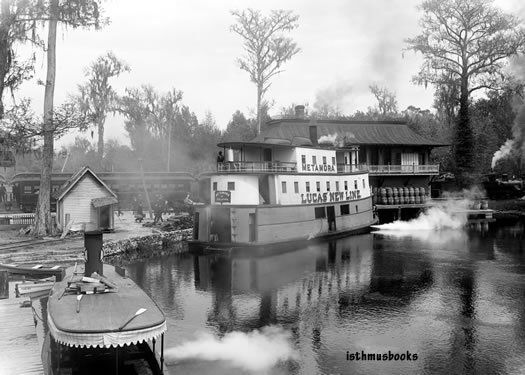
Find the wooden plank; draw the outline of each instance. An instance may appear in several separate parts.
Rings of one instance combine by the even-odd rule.
[[[0,315],[2,318],[2,323],[0,326],[0,364],[1,372],[7,374],[16,374],[39,375],[44,374],[41,356],[41,349],[38,343],[32,310],[30,307],[22,308],[19,306],[23,299],[9,299],[0,301]]]

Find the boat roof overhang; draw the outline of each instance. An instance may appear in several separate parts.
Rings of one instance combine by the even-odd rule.
[[[60,282],[56,283],[49,298],[47,320],[50,333],[56,341],[64,345],[74,347],[106,347],[120,347],[152,340],[160,337],[167,330],[165,316],[152,299],[129,278],[116,277],[116,272],[112,266],[103,265],[104,275],[118,287],[117,292],[98,293],[82,295],[77,313],[77,294],[62,294],[73,274],[72,267],[67,270],[66,277]],[[139,309],[145,309],[144,313],[131,319]]]
[[[234,142],[222,142],[216,145],[222,148],[227,148],[238,149],[250,147],[257,148],[279,148],[286,149],[303,148],[326,149],[333,150],[334,146],[330,144],[320,144],[314,147],[311,143],[309,144],[297,144],[291,143],[287,140],[285,144],[284,139],[282,143],[276,142],[277,143],[267,142],[240,142],[242,141]]]

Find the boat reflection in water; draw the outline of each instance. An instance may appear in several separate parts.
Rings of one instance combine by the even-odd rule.
[[[264,257],[195,256],[187,254],[148,259],[128,266],[129,274],[165,311],[168,325],[167,348],[177,348],[195,339],[199,332],[204,332],[217,338],[226,337],[232,332],[249,332],[276,324],[291,334],[291,343],[300,359],[287,361],[266,371],[273,374],[326,374],[335,373],[392,374],[448,374],[452,373],[491,374],[525,373],[525,283],[525,260],[523,227],[502,230],[496,224],[481,229],[411,234],[370,234],[350,237],[332,242],[316,243],[297,251]],[[205,355],[195,354],[194,359],[175,362],[169,369],[178,374],[252,373],[224,361],[207,361]],[[346,352],[353,353],[418,353],[417,361],[347,361]],[[237,348],[235,354],[242,358],[243,352]]]

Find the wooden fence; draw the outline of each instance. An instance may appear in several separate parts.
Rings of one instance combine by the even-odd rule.
[[[21,214],[9,214],[0,216],[0,225],[32,225],[34,222],[35,213],[23,213]],[[52,213],[52,217],[56,217],[56,213]]]

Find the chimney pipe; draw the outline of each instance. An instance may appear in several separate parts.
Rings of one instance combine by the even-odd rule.
[[[305,106],[303,105],[299,105],[295,106],[295,117],[299,119],[304,119],[305,117]]]
[[[318,144],[318,134],[317,127],[316,125],[313,125],[309,126],[309,133],[311,142],[313,146],[317,146]]]
[[[102,232],[98,230],[96,231],[89,231],[84,233],[84,245],[86,253],[85,271],[84,275],[89,277],[93,272],[97,272],[99,275],[103,275],[102,252]]]

